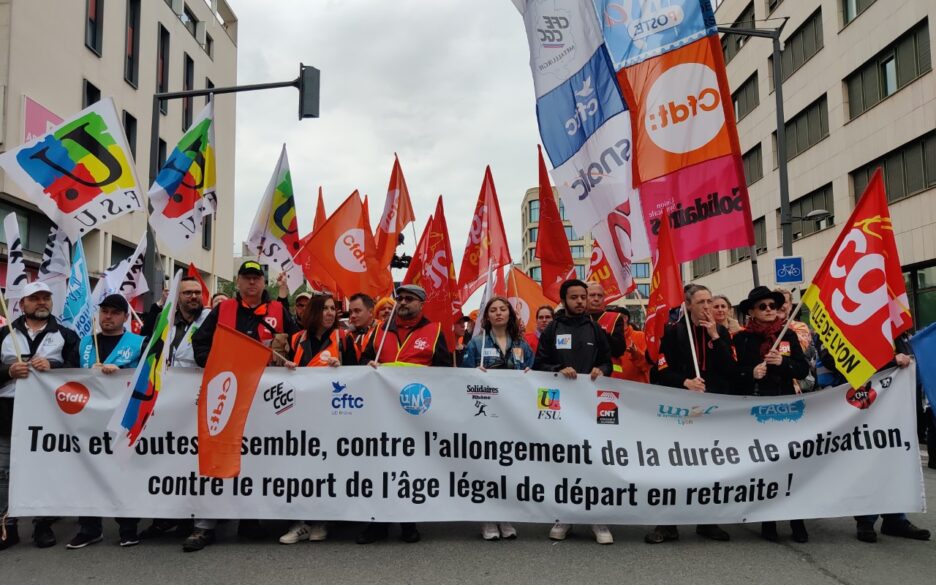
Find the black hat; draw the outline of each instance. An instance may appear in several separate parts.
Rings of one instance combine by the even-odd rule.
[[[127,314],[129,311],[129,305],[126,299],[121,294],[109,294],[100,303],[99,307],[106,307],[116,309]]]
[[[767,286],[758,286],[751,290],[746,298],[740,302],[739,307],[742,313],[746,313],[753,308],[758,301],[765,299],[770,299],[774,301],[778,310],[785,302],[785,297],[782,293],[771,291]]]
[[[252,275],[264,277],[265,275],[262,266],[256,261],[252,260],[248,260],[243,262],[238,270],[237,274],[238,276],[245,275]]]

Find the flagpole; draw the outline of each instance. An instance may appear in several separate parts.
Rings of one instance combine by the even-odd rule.
[[[382,349],[387,335],[387,330],[389,326],[393,321],[399,303],[395,302],[392,308],[391,313],[385,323],[384,328],[384,334],[379,345],[376,355],[374,360],[376,364],[380,364],[380,357],[382,353]]]
[[[99,344],[97,336],[97,327],[98,321],[96,313],[92,313],[92,331],[91,333],[94,344],[96,361],[95,359],[95,364],[101,364],[99,348]]]
[[[803,297],[801,294],[801,298],[799,302],[787,318],[784,326],[770,349],[770,351],[776,350],[794,318],[799,312],[803,304]]]
[[[13,319],[11,314],[8,309],[3,293],[0,290],[0,309],[1,307],[6,318],[6,320],[10,335],[12,339],[17,360],[17,362],[21,363],[23,362],[18,339],[12,326]]]
[[[213,285],[211,291],[212,296],[217,293],[218,285],[218,278],[215,272],[216,247],[217,231],[217,222],[215,221],[217,214],[217,209],[214,215],[212,217],[212,231],[211,254],[210,270],[213,280]]]
[[[689,337],[689,341],[696,377],[701,378],[696,350],[694,341],[693,328],[691,322],[691,316],[685,303],[683,303],[683,307],[687,329]]]
[[[131,317],[137,320],[137,321],[140,325],[142,327],[144,323],[142,319],[129,303],[128,302],[128,307],[130,311],[131,315]]]

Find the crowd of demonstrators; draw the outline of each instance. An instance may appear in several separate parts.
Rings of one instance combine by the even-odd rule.
[[[662,337],[658,361],[650,363],[644,334],[632,326],[627,309],[607,307],[602,286],[569,279],[560,287],[561,308],[539,307],[534,314],[536,330],[526,334],[512,304],[498,295],[457,323],[455,357],[462,368],[550,371],[571,380],[585,374],[595,383],[600,375],[700,392],[752,396],[781,396],[844,383],[831,358],[802,322],[791,321],[785,334],[780,334],[792,310],[792,295],[787,290],[755,287],[738,307],[745,320],[743,328],[732,315],[730,300],[694,283],[686,286],[684,310],[675,309]],[[413,284],[398,286],[393,297],[376,301],[361,292],[348,297],[348,325],[341,324],[338,305],[331,295],[301,293],[295,297],[295,313],[290,312],[285,278],[280,279],[279,299],[270,299],[262,266],[249,260],[238,268],[235,297],[213,295],[210,308],[202,306],[202,288],[196,278],[184,277],[179,284],[172,345],[167,349],[167,363],[173,367],[205,367],[218,324],[230,327],[274,349],[272,364],[288,367],[395,366],[452,367],[453,360],[440,324],[422,314],[427,292]],[[20,542],[16,519],[7,517],[10,444],[15,380],[56,367],[85,367],[109,376],[123,368],[135,368],[165,302],[165,296],[147,312],[141,336],[124,331],[130,307],[121,295],[109,295],[99,305],[100,333],[80,339],[52,316],[52,293],[43,282],[26,285],[20,303],[23,314],[0,333],[0,493],[0,551]],[[137,537],[138,519],[117,519],[121,546],[133,546],[143,538],[182,532],[188,534],[181,547],[187,552],[198,551],[215,542],[216,520],[156,520]],[[881,534],[927,541],[931,533],[912,524],[904,514],[883,514]],[[326,539],[326,523],[298,521],[278,539],[283,544]],[[66,547],[82,548],[102,540],[102,519],[81,516],[78,533]],[[509,523],[487,522],[480,526],[484,540],[515,539],[518,531]],[[56,545],[51,518],[35,518],[33,540],[39,548]],[[390,524],[369,523],[356,539],[360,545],[388,538]],[[875,542],[877,515],[856,518],[858,540]],[[679,539],[677,526],[657,526],[644,540],[652,544]],[[238,535],[252,540],[265,537],[259,520],[240,520]],[[899,338],[894,360],[886,366],[908,367],[913,360],[905,337]],[[695,531],[704,538],[727,541],[730,535],[718,525],[699,525]],[[411,544],[421,539],[416,523],[401,523],[400,539]],[[606,525],[592,525],[595,542],[611,545],[614,538]],[[794,541],[809,541],[803,520],[790,521]],[[559,522],[549,530],[550,539],[564,540],[573,527]],[[762,522],[761,533],[766,540],[778,540],[776,522]],[[481,334],[472,338],[475,319],[481,318]]]

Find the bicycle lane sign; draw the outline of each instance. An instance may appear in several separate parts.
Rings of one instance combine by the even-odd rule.
[[[774,259],[774,274],[776,284],[802,284],[804,281],[804,271],[803,258],[800,256],[792,256],[788,257],[779,257]]]

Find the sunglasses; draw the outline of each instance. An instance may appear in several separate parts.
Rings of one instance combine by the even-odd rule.
[[[777,307],[775,303],[769,302],[764,302],[756,306],[757,309],[761,311],[772,310],[776,310]]]

